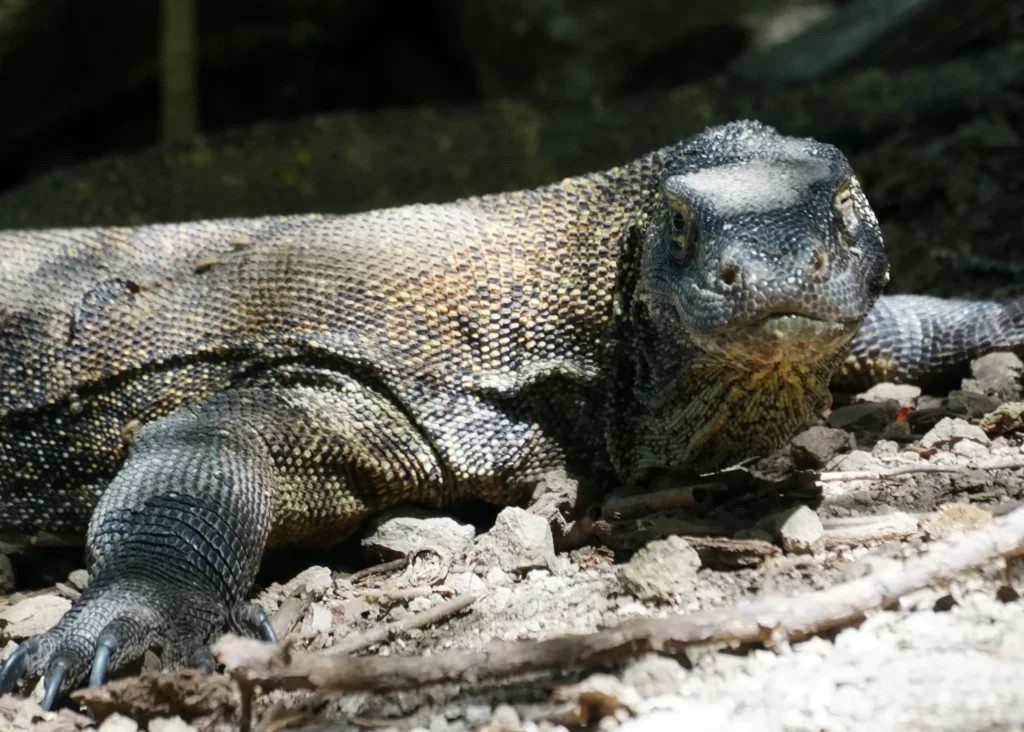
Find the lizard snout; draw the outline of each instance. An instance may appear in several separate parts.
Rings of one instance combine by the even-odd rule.
[[[801,287],[808,284],[821,284],[828,280],[832,272],[832,259],[826,242],[816,236],[809,236],[802,240],[780,250],[773,251],[742,244],[726,248],[718,264],[717,268],[713,270],[710,283],[713,288],[727,291],[739,288],[759,289],[771,282],[779,289],[787,289],[785,285]]]

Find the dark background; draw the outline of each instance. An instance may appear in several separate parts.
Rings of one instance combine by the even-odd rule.
[[[218,216],[354,210],[528,186],[614,164],[727,119],[755,116],[791,134],[811,135],[838,144],[850,155],[883,223],[894,269],[893,290],[999,297],[1021,293],[1024,165],[1020,136],[1024,126],[1024,12],[1022,0],[815,0],[429,0],[399,3],[316,0],[0,0],[0,227],[118,224]],[[162,123],[163,91],[173,78],[187,80],[183,92],[197,111],[195,123]],[[195,63],[166,59],[163,48],[191,47]],[[193,24],[177,27],[168,14],[187,19],[192,7]]]

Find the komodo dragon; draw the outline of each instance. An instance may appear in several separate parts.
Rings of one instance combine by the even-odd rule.
[[[473,497],[501,504],[526,501],[540,476],[555,467],[600,484],[642,484],[653,469],[713,471],[782,446],[812,413],[828,405],[833,376],[860,385],[883,379],[931,383],[956,374],[974,355],[1022,344],[1022,303],[961,302],[911,296],[879,297],[889,274],[877,221],[845,157],[833,146],[784,136],[758,122],[739,122],[715,128],[616,168],[531,190],[344,216],[301,215],[117,228],[0,231],[0,530],[86,533],[90,583],[55,628],[21,644],[0,670],[0,692],[10,692],[22,677],[45,678],[44,707],[87,678],[94,684],[151,646],[162,647],[164,664],[213,667],[207,643],[227,626],[272,639],[265,614],[245,601],[267,545],[331,544],[353,533],[364,518],[400,501],[442,506]]]

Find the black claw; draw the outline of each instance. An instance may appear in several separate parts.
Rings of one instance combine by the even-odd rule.
[[[108,633],[104,633],[99,639],[94,657],[89,680],[89,686],[99,686],[105,681],[111,657],[117,646],[117,641],[115,637]]]
[[[66,664],[63,660],[59,660],[53,663],[49,672],[44,679],[44,696],[39,706],[45,711],[50,711],[59,692],[67,670]]]
[[[235,629],[240,632],[251,637],[254,635],[267,642],[277,642],[277,635],[268,618],[266,611],[256,603],[238,603],[231,612],[231,620]]]
[[[210,650],[205,644],[197,644],[185,660],[186,665],[199,670],[205,673],[212,673],[215,669],[216,663]]]
[[[267,642],[277,642],[277,635],[270,621],[265,616],[259,626],[259,631],[262,639]]]
[[[21,644],[8,658],[0,670],[0,695],[10,693],[14,688],[17,682],[23,677],[26,672],[28,664],[28,658],[31,652],[29,645],[30,641]]]

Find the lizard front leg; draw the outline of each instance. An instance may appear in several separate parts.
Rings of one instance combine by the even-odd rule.
[[[1024,298],[1005,304],[988,301],[950,300],[920,295],[895,295],[880,297],[852,342],[850,354],[831,383],[833,390],[852,391],[885,381],[915,384],[925,386],[947,382],[966,372],[971,359],[992,351],[1024,346]]]
[[[165,665],[213,666],[206,644],[239,606],[253,581],[269,533],[276,477],[268,446],[246,417],[246,404],[221,398],[197,407],[187,407],[141,430],[122,469],[109,485],[92,516],[87,537],[87,561],[91,579],[81,598],[54,628],[21,644],[0,672],[0,692],[9,692],[20,675],[46,676],[43,708],[49,708],[60,690],[77,686],[92,668],[92,683],[101,683],[107,671],[139,657],[151,645],[163,646]],[[269,625],[260,611],[242,611],[238,616],[256,622],[270,638]]]
[[[293,542],[334,543],[353,531],[368,512],[413,495],[437,473],[432,452],[419,443],[403,412],[387,397],[341,375],[328,385],[287,387],[279,383],[224,392],[152,423],[140,430],[123,467],[106,490],[91,519],[87,539],[90,581],[81,598],[54,628],[22,644],[0,670],[0,693],[9,692],[21,676],[45,677],[44,707],[50,707],[59,692],[76,687],[88,676],[91,683],[101,683],[107,673],[141,656],[149,647],[160,646],[165,667],[188,665],[213,668],[208,644],[228,626],[271,640],[274,634],[262,610],[245,602],[267,544]]]

